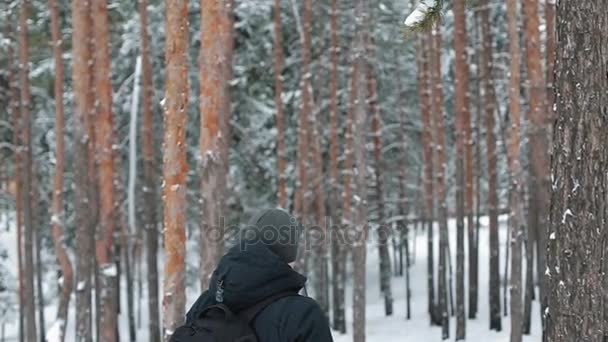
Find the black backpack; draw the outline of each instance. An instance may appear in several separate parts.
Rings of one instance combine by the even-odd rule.
[[[178,328],[171,337],[170,342],[259,342],[251,323],[257,315],[265,308],[272,303],[281,298],[289,296],[297,296],[298,294],[294,292],[283,292],[271,296],[237,313],[235,313],[225,305],[220,303],[207,308],[201,313],[197,319],[192,322]]]

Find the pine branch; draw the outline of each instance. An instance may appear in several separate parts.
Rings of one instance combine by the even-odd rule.
[[[406,28],[406,33],[410,33],[425,32],[431,29],[433,25],[441,19],[441,13],[443,6],[443,0],[421,0],[418,4],[405,20],[404,24]]]

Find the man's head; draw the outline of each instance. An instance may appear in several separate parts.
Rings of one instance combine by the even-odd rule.
[[[243,238],[247,244],[263,243],[266,246],[288,264],[296,260],[297,253],[300,236],[303,230],[302,226],[296,218],[283,209],[278,208],[276,209],[269,209],[263,210],[254,215],[245,229]]]

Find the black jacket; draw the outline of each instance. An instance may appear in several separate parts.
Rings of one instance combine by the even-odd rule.
[[[245,248],[241,246],[235,246],[222,258],[210,281],[210,287],[197,300],[187,314],[187,322],[195,320],[203,309],[216,303],[216,299],[219,281],[223,281],[223,291],[219,291],[224,303],[233,311],[237,312],[275,294],[290,291],[298,292],[304,285],[307,279],[295,271],[275,254],[263,245],[250,245]],[[260,342],[331,342],[332,338],[327,319],[318,304],[312,298],[301,296],[287,296],[272,303],[259,313],[253,322],[253,326]]]

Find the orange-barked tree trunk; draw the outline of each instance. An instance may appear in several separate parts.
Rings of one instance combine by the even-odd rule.
[[[97,112],[94,117],[95,123],[95,157],[98,164],[99,208],[99,222],[97,226],[95,251],[99,270],[99,282],[98,286],[99,294],[98,312],[99,318],[98,335],[101,341],[115,341],[117,337],[116,292],[116,281],[117,273],[113,255],[114,248],[113,241],[116,221],[114,216],[115,208],[114,167],[113,149],[114,141],[112,103],[111,65],[107,0],[92,0],[93,33],[95,42],[94,54],[95,62],[95,84],[97,105]]]
[[[75,179],[75,210],[78,227],[76,234],[76,251],[77,255],[76,274],[76,341],[81,342],[89,342],[93,340],[92,333],[92,307],[91,303],[92,273],[94,261],[90,254],[93,249],[91,232],[92,228],[92,219],[90,215],[90,189],[92,185],[89,175],[89,160],[93,158],[89,151],[92,138],[89,133],[89,118],[94,106],[90,94],[93,80],[90,72],[91,68],[89,64],[92,57],[90,40],[92,33],[90,11],[90,3],[78,0],[72,0],[73,30],[72,44],[73,48],[73,77],[75,104],[74,115],[74,141],[76,145],[74,149]]]
[[[223,199],[225,195],[225,184],[223,176],[225,170],[224,163],[228,160],[223,156],[224,146],[227,142],[228,137],[223,135],[223,128],[225,117],[229,115],[227,106],[229,94],[229,83],[226,63],[231,63],[227,43],[231,28],[230,11],[231,6],[229,0],[201,0],[201,38],[200,61],[200,85],[201,89],[200,100],[201,125],[200,140],[201,194],[201,215],[200,250],[201,266],[200,275],[201,289],[206,290],[212,273],[224,250],[224,234]]]
[[[166,0],[166,49],[165,53],[166,65],[166,90],[164,103],[165,131],[164,135],[163,172],[164,186],[163,191],[164,201],[164,224],[165,256],[163,310],[163,331],[164,341],[168,340],[174,330],[183,323],[185,316],[185,280],[186,272],[185,268],[186,212],[186,184],[188,172],[186,137],[189,87],[188,76],[188,0]]]

